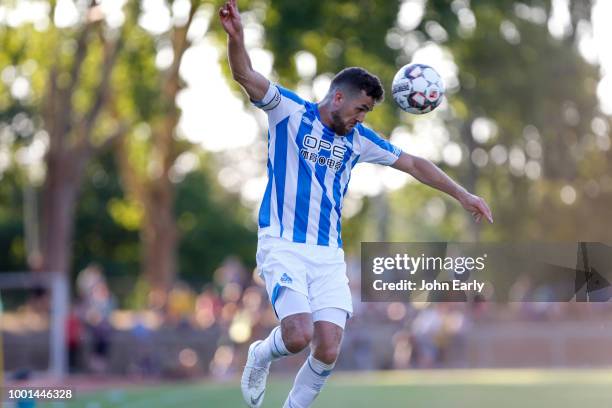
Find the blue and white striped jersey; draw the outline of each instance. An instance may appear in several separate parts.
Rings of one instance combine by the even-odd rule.
[[[337,247],[342,247],[341,230],[341,214],[343,198],[347,190],[352,168],[359,162],[366,162],[392,165],[398,158],[402,151],[368,128],[358,123],[347,136],[338,136],[321,121],[317,104],[303,100],[294,93],[277,85],[272,84],[262,100],[252,103],[267,113],[269,125],[268,140],[268,158],[267,162],[268,180],[259,214],[259,236],[270,236],[279,237],[295,242]]]

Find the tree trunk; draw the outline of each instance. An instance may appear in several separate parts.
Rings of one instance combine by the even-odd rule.
[[[83,167],[83,159],[64,154],[51,154],[47,160],[47,172],[43,192],[43,222],[42,245],[42,264],[39,268],[43,271],[69,273],[74,223],[74,214],[79,187],[82,179],[82,172],[76,170]]]
[[[72,250],[72,241],[74,230],[74,218],[78,195],[86,166],[92,157],[120,137],[125,130],[123,125],[100,146],[94,147],[91,142],[94,127],[99,116],[109,103],[111,91],[110,78],[122,43],[123,33],[113,41],[106,41],[102,44],[104,56],[103,63],[100,67],[100,81],[93,97],[92,106],[82,115],[78,115],[73,105],[73,95],[77,91],[83,67],[92,39],[92,29],[100,27],[97,20],[88,19],[77,34],[75,55],[70,68],[62,70],[57,64],[50,68],[42,116],[49,135],[49,149],[45,158],[47,168],[42,201],[42,258],[40,270],[69,274]],[[61,84],[58,78],[67,73],[69,80],[67,84]],[[91,1],[90,10],[96,7],[96,3]],[[38,265],[33,265],[33,269],[38,269]]]
[[[143,272],[152,290],[161,293],[165,293],[171,288],[177,273],[176,253],[178,241],[177,228],[173,212],[174,188],[170,181],[166,178],[165,180],[159,179],[153,188],[157,189],[148,194],[143,228],[142,241],[143,249],[142,258]]]

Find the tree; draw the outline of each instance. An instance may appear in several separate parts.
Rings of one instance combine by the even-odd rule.
[[[71,265],[80,268],[93,259],[112,269],[125,271],[134,269],[133,256],[140,254],[140,263],[150,286],[164,291],[172,284],[177,272],[177,252],[181,231],[193,235],[181,261],[192,272],[194,263],[188,259],[199,244],[201,253],[208,253],[200,239],[213,239],[214,234],[201,230],[210,228],[220,234],[222,226],[209,221],[200,222],[209,210],[235,235],[235,245],[229,243],[224,250],[245,245],[244,236],[253,236],[235,220],[241,211],[237,202],[222,204],[231,211],[222,215],[214,200],[207,201],[197,193],[195,199],[201,206],[197,211],[183,201],[178,210],[174,207],[177,190],[185,176],[176,165],[177,158],[196,147],[178,137],[176,128],[180,113],[175,99],[184,85],[179,73],[182,57],[191,44],[187,34],[200,5],[199,1],[166,3],[172,11],[173,26],[161,33],[145,29],[142,19],[146,17],[142,2],[130,0],[123,6],[121,19],[112,21],[93,1],[81,10],[79,19],[59,27],[34,21],[22,23],[15,27],[0,26],[0,60],[7,68],[0,84],[0,129],[9,141],[10,154],[19,156],[20,149],[36,144],[46,146],[45,171],[39,183],[44,183],[41,203],[45,221],[44,251],[45,269],[68,271]],[[9,170],[0,169],[4,182],[1,194],[9,198],[1,208],[0,221],[12,235],[0,243],[12,257],[4,263],[8,267],[15,264],[25,249],[20,217],[7,216],[21,205],[20,185],[29,183],[28,174],[16,167]],[[180,195],[193,194],[198,180],[217,186],[198,166],[199,177],[188,176]],[[126,193],[125,197],[116,182],[115,163],[105,153],[110,145],[114,147]],[[170,49],[171,61],[162,66],[157,63],[158,51]],[[56,2],[50,2],[45,21],[50,22],[56,13]],[[201,265],[213,270],[212,262],[219,262],[218,250],[211,250],[216,254]],[[22,83],[24,78],[30,86],[23,96],[12,82]],[[77,219],[79,241],[74,254],[71,244]],[[134,231],[141,231],[142,249],[135,248]],[[195,219],[189,222],[183,217],[177,226],[176,218],[186,214]],[[128,257],[116,255],[124,249],[130,253]],[[224,201],[225,193],[217,192],[218,199]]]
[[[599,78],[597,69],[582,58],[577,49],[576,25],[590,16],[591,1],[572,2],[571,28],[565,37],[554,38],[545,26],[551,12],[550,3],[536,1],[523,3],[476,1],[468,8],[449,10],[438,2],[429,2],[420,30],[427,36],[433,21],[439,22],[447,34],[447,41],[442,44],[450,49],[457,64],[461,89],[449,98],[454,114],[449,122],[464,147],[464,159],[459,176],[469,188],[484,190],[491,199],[496,215],[496,229],[489,229],[489,238],[514,239],[518,236],[542,239],[574,239],[583,233],[578,231],[591,223],[591,237],[606,235],[585,218],[578,222],[578,213],[559,199],[559,187],[565,185],[584,186],[589,180],[581,177],[594,161],[598,162],[608,153],[593,147],[592,122],[599,117],[595,87]],[[493,126],[496,133],[487,138],[481,138],[473,131],[484,122]],[[475,29],[467,30],[461,24],[460,14],[473,13]],[[582,200],[580,208],[586,210],[591,203]],[[495,153],[506,152],[507,158],[503,160]]]
[[[178,250],[181,278],[195,284],[200,284],[211,281],[215,270],[230,256],[237,256],[242,263],[251,269],[255,266],[254,260],[256,237],[256,231],[251,219],[251,214],[241,203],[238,194],[229,193],[218,184],[215,170],[218,166],[218,160],[211,154],[200,154],[200,167],[186,175],[183,181],[177,185],[175,212],[181,240]]]
[[[27,269],[26,258],[26,243],[24,238],[23,223],[23,210],[22,187],[20,180],[21,177],[15,169],[10,169],[2,172],[0,180],[0,202],[2,205],[0,208],[0,254],[0,271],[16,271]]]
[[[140,270],[140,250],[139,233],[141,214],[138,207],[132,205],[126,198],[120,182],[119,171],[113,151],[109,150],[98,156],[89,163],[85,172],[75,216],[75,235],[71,265],[74,273],[71,277],[76,278],[78,272],[92,263],[100,265],[105,272],[113,294],[121,301],[132,289],[132,283],[137,280]]]
[[[150,287],[163,293],[170,289],[177,274],[177,250],[179,235],[174,214],[175,184],[172,179],[173,166],[177,158],[191,147],[188,143],[178,139],[176,127],[181,113],[175,99],[184,85],[178,73],[184,53],[190,45],[187,35],[200,1],[192,0],[184,20],[175,24],[156,38],[135,23],[142,12],[139,2],[130,2],[132,20],[126,23],[131,29],[124,57],[126,81],[145,74],[149,77],[141,83],[133,82],[128,85],[129,94],[122,102],[134,115],[140,127],[120,144],[117,151],[121,167],[124,184],[132,198],[141,206],[143,213],[141,231],[142,245],[142,269]],[[156,52],[155,45],[167,40],[171,48],[172,61],[167,68],[157,68],[154,61]],[[138,130],[144,138],[138,138]]]
[[[60,29],[52,24],[38,26],[31,23],[24,24],[15,29],[11,27],[0,27],[0,41],[5,45],[3,49],[13,67],[19,71],[29,64],[34,66],[23,92],[12,90],[12,97],[25,107],[31,121],[44,131],[40,136],[49,144],[44,159],[46,166],[42,196],[42,215],[41,258],[32,260],[31,267],[35,269],[67,273],[70,265],[75,208],[85,167],[93,157],[118,138],[126,128],[112,117],[108,109],[113,91],[111,78],[122,43],[122,32],[110,29],[105,23],[100,7],[93,0],[82,10],[78,23]],[[52,0],[49,4],[48,20],[54,20],[57,4]],[[28,80],[25,75],[20,77],[23,82]]]

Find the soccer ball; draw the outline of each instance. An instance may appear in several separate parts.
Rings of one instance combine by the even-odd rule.
[[[443,83],[438,73],[432,67],[422,64],[409,64],[402,67],[396,74],[393,80],[392,87],[392,96],[401,109],[412,114],[423,114],[431,111],[440,105],[445,91]]]

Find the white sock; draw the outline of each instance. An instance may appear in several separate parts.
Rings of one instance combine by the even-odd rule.
[[[277,326],[271,331],[270,335],[257,346],[254,351],[255,357],[258,363],[259,364],[264,365],[270,362],[292,354],[287,349],[282,338],[281,327]]]
[[[283,408],[307,408],[311,406],[330,374],[335,364],[326,364],[316,359],[310,354],[296,376],[294,384],[284,405]]]

